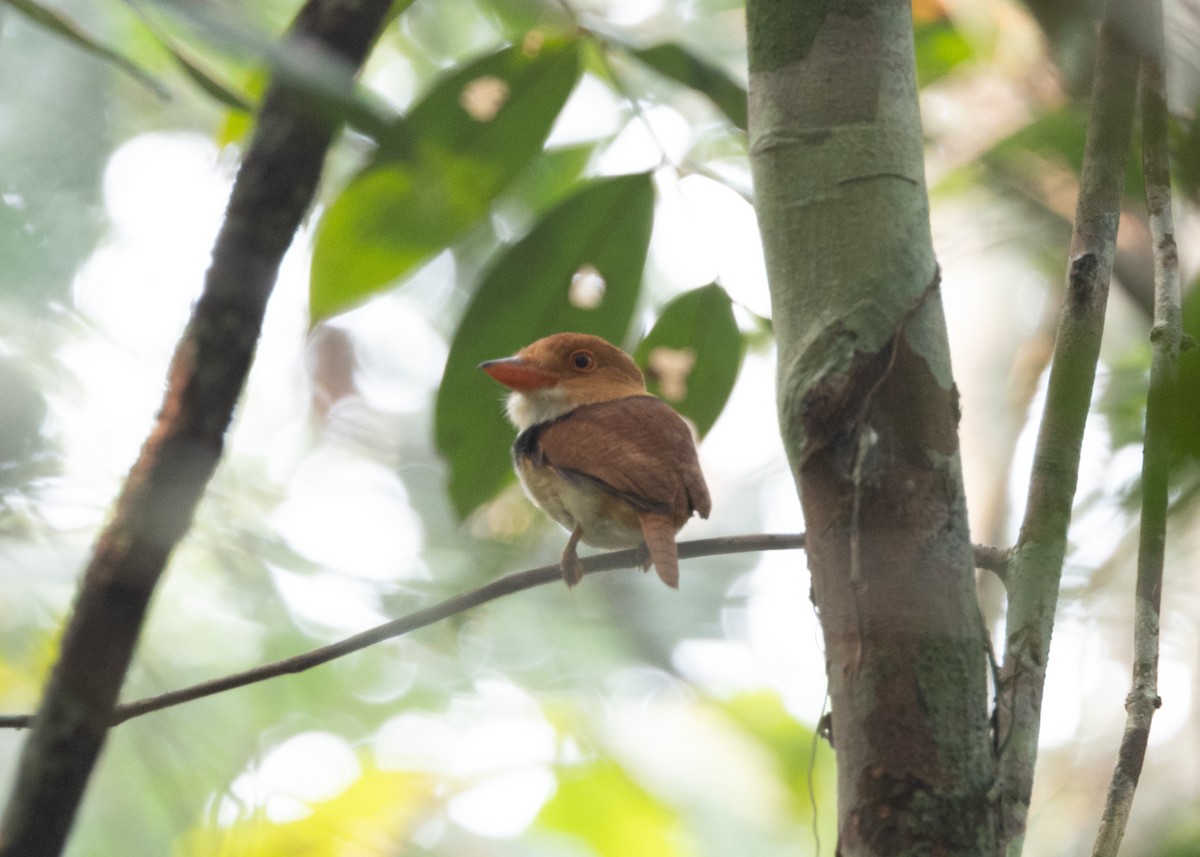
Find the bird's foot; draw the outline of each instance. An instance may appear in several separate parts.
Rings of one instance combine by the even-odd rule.
[[[560,562],[560,568],[562,572],[564,580],[568,588],[572,588],[581,581],[584,573],[584,566],[577,556],[568,557],[564,555]]]
[[[582,529],[577,527],[572,533],[561,555],[560,566],[564,580],[569,589],[575,587],[582,579],[584,572],[584,567],[577,554],[577,546],[582,534]]]

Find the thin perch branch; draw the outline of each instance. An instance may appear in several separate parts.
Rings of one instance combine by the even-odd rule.
[[[386,640],[402,636],[501,597],[561,579],[561,568],[555,564],[507,574],[482,586],[323,647],[198,684],[117,706],[109,723],[113,726],[145,714],[280,676],[302,672]],[[678,544],[680,559],[761,551],[804,549],[805,534],[757,534],[686,541]],[[644,559],[640,548],[596,555],[582,559],[585,574],[640,566]],[[976,567],[1001,571],[1008,552],[995,547],[975,545]],[[0,715],[0,728],[23,729],[31,725],[32,715]]]
[[[1144,8],[1152,53],[1141,61],[1141,96],[1145,192],[1154,252],[1154,321],[1151,333],[1152,351],[1142,469],[1142,503],[1134,612],[1134,655],[1131,690],[1126,700],[1127,721],[1093,850],[1093,857],[1115,857],[1122,841],[1145,756],[1154,711],[1162,704],[1157,691],[1160,606],[1165,553],[1172,424],[1178,391],[1179,357],[1182,339],[1180,279],[1172,214],[1165,92],[1162,9],[1159,0],[1150,0]]]
[[[1001,748],[996,792],[1003,805],[1004,836],[1010,854],[1019,854],[1031,796],[1047,660],[1078,474],[1081,445],[1092,394],[1103,329],[1128,156],[1137,83],[1137,56],[1120,22],[1129,20],[1123,0],[1109,0],[1100,32],[1091,109],[1070,258],[1068,278],[1035,453],[1025,517],[1008,571],[1009,610],[997,721]]]
[[[311,202],[335,126],[306,109],[303,96],[274,84],[265,98],[253,141],[238,174],[201,296],[172,360],[163,407],[117,499],[112,519],[97,540],[36,718],[19,760],[16,779],[0,828],[0,857],[53,857],[61,853],[100,750],[154,589],[175,546],[190,527],[192,516],[220,457],[226,432],[246,378],[281,259]],[[390,0],[308,0],[295,19],[288,38],[304,40],[306,51],[326,51],[345,71],[348,85],[378,33],[391,5]]]
[[[110,725],[115,725],[144,714],[287,674],[299,673],[386,640],[401,636],[504,596],[563,579],[561,568],[555,564],[507,574],[484,585],[334,643],[293,656],[199,684],[118,706],[111,717]],[[681,542],[678,547],[680,559],[763,551],[802,549],[806,543],[804,534],[769,535],[770,534],[713,538]],[[631,549],[582,558],[584,573],[589,574],[624,568],[640,567],[645,560],[642,549]],[[7,715],[0,718],[0,727],[25,728],[32,719],[30,715]]]

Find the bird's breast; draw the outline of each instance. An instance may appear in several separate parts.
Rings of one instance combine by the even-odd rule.
[[[591,546],[610,549],[634,547],[642,543],[643,537],[636,511],[630,504],[590,480],[568,477],[548,464],[539,464],[534,456],[516,454],[515,459],[516,470],[525,491],[532,501],[568,530],[574,530],[577,526],[582,528],[582,541]]]

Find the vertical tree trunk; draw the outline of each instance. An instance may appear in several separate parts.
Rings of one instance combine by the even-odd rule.
[[[839,779],[839,852],[843,856],[913,853],[994,855],[999,847],[995,805],[988,794],[995,770],[988,716],[986,638],[978,612],[957,438],[957,407],[929,227],[909,4],[900,0],[832,0],[800,4],[779,0],[748,0],[751,156],[779,350],[778,415],[805,513],[814,596],[824,631]]]

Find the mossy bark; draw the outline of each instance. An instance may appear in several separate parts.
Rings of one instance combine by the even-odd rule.
[[[999,850],[996,808],[988,795],[995,771],[988,712],[985,636],[975,599],[972,556],[958,454],[958,413],[930,232],[915,78],[910,10],[908,3],[837,0],[804,4],[751,0],[747,5],[750,46],[750,135],[758,214],[766,253],[779,351],[779,420],[804,509],[814,596],[824,633],[839,776],[839,855],[990,855]]]

